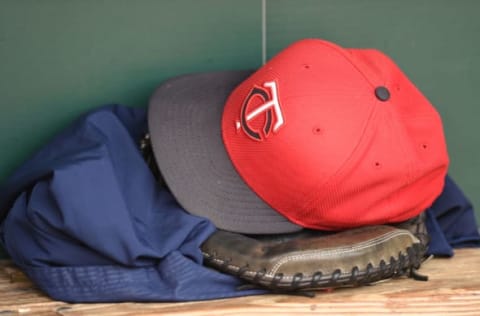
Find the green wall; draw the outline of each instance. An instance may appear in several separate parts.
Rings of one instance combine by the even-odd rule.
[[[382,50],[392,57],[439,110],[443,118],[451,160],[450,172],[478,208],[476,212],[480,216],[480,139],[477,129],[480,110],[477,94],[480,88],[480,1],[470,0],[207,0],[162,1],[158,0],[10,0],[0,0],[0,185],[22,161],[81,113],[107,103],[118,103],[134,106],[145,106],[150,94],[158,83],[167,78],[184,73],[225,69],[255,68],[291,42],[304,37],[321,37],[349,47],[374,47]]]

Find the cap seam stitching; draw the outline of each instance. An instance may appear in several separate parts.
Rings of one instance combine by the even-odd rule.
[[[355,70],[359,72],[359,73],[368,83],[371,87],[374,87],[375,86],[369,79],[361,70],[361,69],[356,66],[348,55],[344,52],[345,48],[336,46],[323,41],[321,41],[321,44],[328,47],[332,48],[349,62],[349,63]]]
[[[364,126],[362,130],[362,136],[358,142],[345,160],[335,173],[330,176],[328,180],[319,185],[317,184],[313,185],[310,192],[318,192],[318,189],[326,186],[335,178],[344,171],[346,165],[351,161],[354,154],[358,149],[360,145],[364,142],[365,134],[366,131],[370,125],[372,118],[378,111],[375,111],[376,107],[372,107],[371,112],[367,119],[367,123]],[[316,199],[312,197],[304,205],[309,205]],[[304,224],[301,225],[304,226]]]

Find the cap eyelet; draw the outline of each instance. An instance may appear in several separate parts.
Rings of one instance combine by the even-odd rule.
[[[312,133],[315,135],[319,135],[323,133],[323,131],[321,127],[317,126],[316,126],[312,128]]]

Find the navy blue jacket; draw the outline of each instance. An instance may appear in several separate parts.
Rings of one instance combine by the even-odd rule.
[[[55,299],[73,302],[158,301],[179,301],[212,299],[266,293],[262,290],[237,290],[242,283],[239,279],[204,267],[199,245],[216,230],[209,220],[188,214],[177,203],[169,192],[156,183],[138,148],[138,141],[147,129],[146,109],[120,106],[107,106],[91,112],[79,119],[45,146],[18,169],[6,182],[0,190],[0,241],[16,264],[25,272],[38,287]],[[480,240],[471,205],[453,181],[447,177],[444,191],[428,211],[428,229],[432,237],[429,253],[445,256],[452,256],[452,247],[480,246]]]

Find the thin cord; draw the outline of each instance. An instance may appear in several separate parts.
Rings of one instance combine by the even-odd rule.
[[[267,36],[266,9],[267,11],[266,5],[266,1],[268,0],[262,0],[262,48],[262,65],[266,63],[267,53]]]

